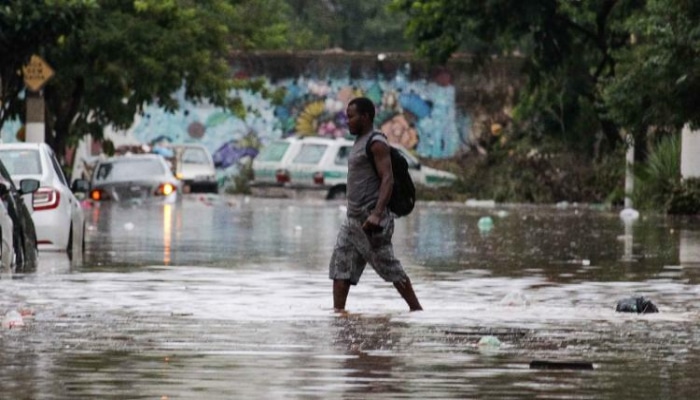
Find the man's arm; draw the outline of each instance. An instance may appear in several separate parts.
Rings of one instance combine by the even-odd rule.
[[[369,216],[363,225],[363,229],[368,230],[374,230],[378,228],[382,217],[384,214],[392,193],[393,187],[393,174],[390,153],[390,148],[388,144],[380,141],[373,141],[369,147],[373,157],[376,170],[380,180],[379,194],[377,203]]]

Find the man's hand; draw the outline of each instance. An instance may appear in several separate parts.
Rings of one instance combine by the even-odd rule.
[[[362,228],[365,232],[374,232],[381,231],[381,225],[380,227],[381,217],[374,213],[371,213],[367,218],[365,222],[363,223]]]

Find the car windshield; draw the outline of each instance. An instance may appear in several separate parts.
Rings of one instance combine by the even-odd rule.
[[[268,145],[258,154],[257,159],[260,161],[272,162],[276,162],[281,161],[284,155],[289,147],[289,142],[285,141],[274,141]]]
[[[208,165],[210,162],[205,150],[200,148],[187,148],[183,150],[181,157],[181,162],[187,164],[199,164]]]
[[[37,175],[42,173],[41,167],[40,156],[38,150],[22,149],[15,149],[9,150],[0,150],[0,159],[3,163],[8,171],[12,175]]]
[[[152,176],[161,176],[165,174],[165,167],[156,159],[150,159],[135,159],[101,163],[95,173],[95,181],[118,181],[142,179]]]
[[[294,159],[292,163],[299,164],[315,164],[320,161],[328,146],[321,144],[304,144]]]

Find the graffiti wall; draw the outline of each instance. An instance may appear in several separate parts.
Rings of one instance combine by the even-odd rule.
[[[347,135],[345,108],[348,101],[356,96],[366,96],[373,100],[377,108],[375,126],[385,133],[391,142],[398,143],[424,158],[446,158],[454,156],[469,145],[473,130],[478,129],[480,116],[470,114],[476,109],[471,106],[480,95],[478,86],[491,88],[504,86],[496,75],[482,75],[476,84],[474,75],[461,67],[434,71],[409,58],[397,59],[391,64],[378,62],[376,55],[328,54],[315,53],[306,57],[296,53],[279,56],[265,54],[232,62],[232,73],[241,78],[263,78],[266,82],[268,91],[282,90],[284,97],[274,105],[271,100],[251,91],[238,91],[231,94],[241,98],[247,112],[243,119],[228,111],[205,104],[193,104],[185,100],[182,93],[176,94],[181,107],[177,112],[169,113],[155,106],[147,107],[143,116],[137,117],[133,126],[125,134],[142,143],[170,142],[175,143],[201,143],[211,151],[220,170],[233,169],[242,158],[256,156],[258,150],[272,140],[292,135],[338,137]],[[17,123],[9,122],[2,129],[2,139],[6,142],[16,141]]]
[[[343,79],[319,80],[301,77],[268,84],[274,89],[283,88],[285,95],[281,104],[275,105],[258,94],[242,91],[233,94],[241,97],[247,111],[245,118],[239,118],[229,112],[209,106],[195,105],[180,98],[180,111],[172,114],[156,107],[149,107],[131,131],[135,138],[144,143],[163,141],[177,143],[198,142],[208,147],[223,168],[236,161],[235,157],[223,160],[224,153],[246,153],[242,149],[264,145],[271,140],[292,135],[338,137],[347,135],[345,109],[348,102],[355,96],[366,96],[373,100],[377,107],[375,122],[378,129],[384,132],[392,142],[400,144],[424,157],[441,158],[453,156],[460,147],[460,134],[458,129],[454,87],[423,81],[411,82],[400,75],[392,80],[355,80]]]

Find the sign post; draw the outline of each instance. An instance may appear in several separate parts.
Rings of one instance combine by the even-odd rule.
[[[24,82],[27,88],[26,103],[26,131],[25,141],[41,143],[45,141],[45,108],[43,94],[41,90],[46,83],[54,74],[53,70],[40,56],[34,55],[30,59],[29,63],[22,68]]]

